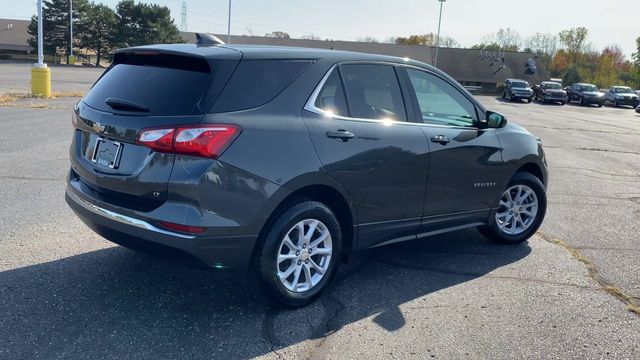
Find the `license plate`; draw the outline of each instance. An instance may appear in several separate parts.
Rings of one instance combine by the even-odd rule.
[[[122,146],[120,142],[113,141],[101,138],[97,138],[95,149],[91,160],[95,163],[109,168],[113,169],[117,167]]]

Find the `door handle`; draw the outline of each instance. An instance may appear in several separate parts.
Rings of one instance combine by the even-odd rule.
[[[356,136],[352,133],[348,131],[341,129],[340,130],[334,131],[327,131],[325,135],[329,138],[333,138],[338,139],[341,141],[345,142],[355,137]]]
[[[451,139],[443,135],[438,135],[431,138],[431,141],[435,143],[440,143],[438,144],[444,145],[448,144],[451,140]]]

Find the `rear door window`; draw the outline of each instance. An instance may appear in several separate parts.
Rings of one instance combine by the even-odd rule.
[[[339,66],[342,74],[351,118],[372,119],[385,119],[401,121],[407,121],[407,116],[402,95],[396,74],[394,69],[391,65],[373,64],[349,64]]]
[[[312,60],[244,60],[239,65],[226,87],[216,101],[211,110],[212,113],[236,111],[254,108],[264,105],[270,101],[290,84],[297,77],[312,64]]]
[[[186,67],[182,68],[166,66],[161,62],[151,62],[139,61],[134,63],[124,63],[116,64],[103,75],[84,98],[84,102],[91,107],[99,110],[111,112],[129,112],[111,107],[105,101],[110,98],[140,105],[149,110],[139,115],[190,115],[202,113],[198,108],[198,104],[212,77],[208,65],[205,60],[197,66]]]

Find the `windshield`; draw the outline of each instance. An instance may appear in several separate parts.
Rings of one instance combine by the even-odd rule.
[[[598,92],[598,90],[595,86],[591,85],[584,85],[580,86],[580,91],[589,92]]]
[[[515,88],[529,88],[529,84],[525,82],[512,82],[512,87]]]
[[[614,92],[617,93],[631,93],[633,92],[631,88],[625,87],[620,87],[616,88],[613,88]]]
[[[548,89],[562,89],[562,86],[560,84],[556,83],[545,83],[547,84],[543,84],[543,88]]]

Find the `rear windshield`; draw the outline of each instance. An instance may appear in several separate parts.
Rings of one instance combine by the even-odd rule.
[[[241,62],[227,85],[216,101],[211,110],[212,113],[228,112],[255,108],[263,105],[270,101],[283,90],[309,66],[313,62],[310,60],[246,60]]]
[[[149,110],[139,115],[190,115],[200,113],[197,107],[198,103],[211,79],[210,73],[199,67],[196,71],[184,69],[145,64],[131,64],[121,63],[114,66],[105,73],[93,87],[84,99],[86,104],[96,109],[111,112],[122,112],[135,113],[119,109],[115,109],[105,103],[108,98],[122,100],[140,105]]]
[[[529,87],[528,83],[524,82],[512,82],[512,87],[515,88],[527,88]]]

